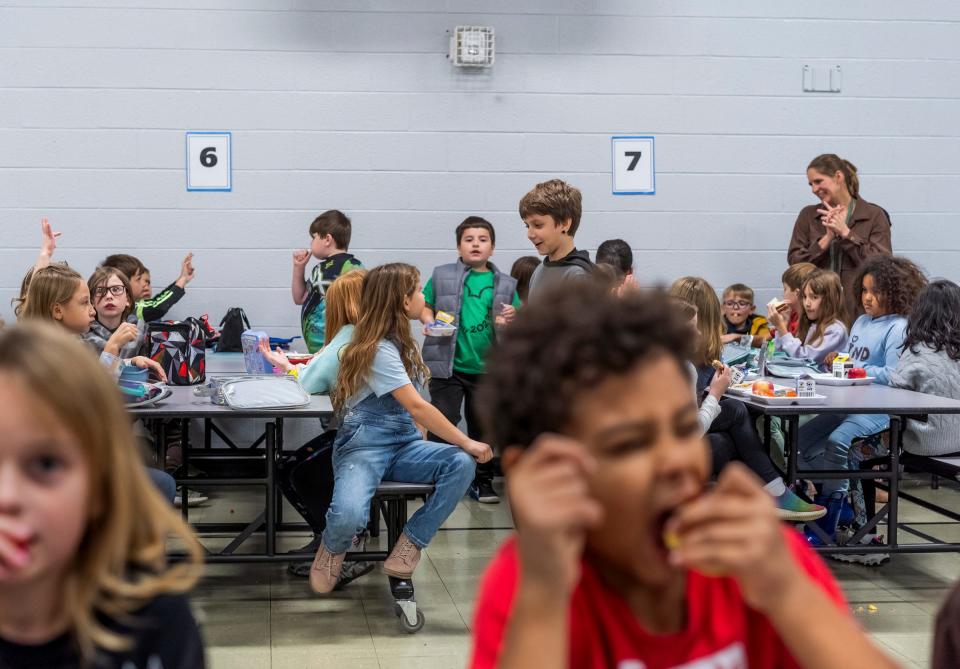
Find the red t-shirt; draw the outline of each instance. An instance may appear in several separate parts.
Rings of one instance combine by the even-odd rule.
[[[796,336],[799,328],[800,316],[799,312],[792,311],[788,324],[787,328],[790,334]]]
[[[643,629],[624,599],[605,585],[589,562],[584,561],[581,580],[573,595],[570,606],[570,666],[578,668],[667,669],[765,669],[798,667],[769,621],[760,613],[747,607],[736,581],[730,578],[709,577],[690,571],[687,581],[687,628],[675,634],[655,635]],[[496,665],[517,585],[518,563],[515,540],[510,538],[501,548],[488,568],[482,581],[474,621],[473,669],[492,669]],[[796,531],[783,528],[794,559],[838,605],[846,610],[845,599],[828,569]]]

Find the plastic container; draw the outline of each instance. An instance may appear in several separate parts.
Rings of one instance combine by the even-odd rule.
[[[271,374],[273,371],[273,366],[259,350],[260,340],[269,343],[269,338],[267,334],[261,331],[245,330],[241,335],[241,343],[244,357],[245,371],[249,374]]]

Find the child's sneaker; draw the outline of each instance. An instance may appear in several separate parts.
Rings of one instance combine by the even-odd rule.
[[[827,513],[816,521],[816,525],[834,542],[836,536],[838,523],[842,508],[844,497],[843,493],[838,492],[831,495],[826,506]],[[804,532],[808,541],[811,546],[816,547],[825,545],[820,538],[809,526],[804,528]]]
[[[339,580],[342,566],[346,553],[342,553],[335,555],[329,552],[322,542],[311,567],[310,576],[310,585],[313,591],[318,594],[326,594],[334,590]]]
[[[794,493],[789,487],[785,492],[774,500],[777,506],[779,516],[782,520],[791,521],[810,521],[819,519],[826,515],[827,510],[824,506],[807,502]]]
[[[879,566],[890,560],[890,553],[867,553],[865,554],[828,554],[829,558],[842,562],[848,563],[859,564],[867,566]],[[886,546],[883,537],[873,534],[868,534],[860,539],[860,545],[871,546]]]
[[[421,549],[411,542],[405,533],[402,533],[388,558],[384,563],[383,570],[387,575],[402,579],[409,579],[412,575],[421,557]]]
[[[201,505],[209,500],[208,496],[194,489],[188,489],[187,502],[188,508],[192,508]],[[183,488],[178,486],[174,502],[174,506],[181,509],[183,502],[183,498],[182,496]]]
[[[472,484],[469,490],[469,496],[480,503],[487,504],[498,504],[500,499],[490,482],[486,481]]]

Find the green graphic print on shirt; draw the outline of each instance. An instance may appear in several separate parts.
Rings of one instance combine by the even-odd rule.
[[[491,315],[494,293],[494,271],[481,272],[470,270],[464,283],[459,317],[456,346],[454,356],[453,369],[458,372],[470,374],[482,374],[485,369],[484,359],[487,351],[494,340],[493,324]],[[435,297],[431,278],[427,283],[423,291],[427,305],[432,307]],[[519,296],[515,293],[511,302],[515,308],[520,306]]]

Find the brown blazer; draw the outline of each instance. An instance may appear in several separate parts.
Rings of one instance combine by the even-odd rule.
[[[837,245],[840,265],[839,272],[843,289],[847,326],[851,324],[862,311],[862,307],[857,300],[854,282],[860,268],[869,258],[879,255],[888,255],[892,253],[889,217],[882,208],[862,199],[857,199],[850,225],[850,234],[847,240],[837,238],[833,243]],[[831,269],[829,246],[826,251],[820,249],[818,242],[827,233],[817,211],[823,205],[815,204],[803,208],[799,214],[793,230],[788,251],[788,261],[790,265],[802,262],[809,262],[822,269]]]

